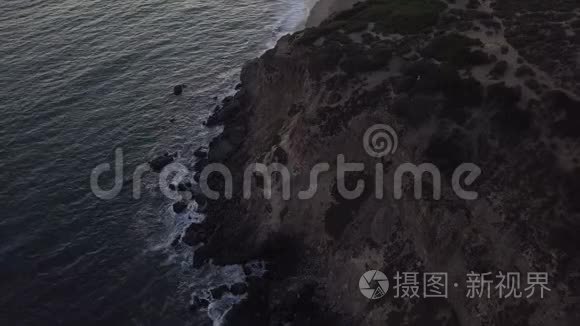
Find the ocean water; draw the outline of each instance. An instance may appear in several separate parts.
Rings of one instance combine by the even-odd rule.
[[[132,197],[131,186],[125,186],[120,195],[110,200],[100,200],[91,193],[89,178],[92,169],[102,163],[113,163],[115,149],[123,148],[125,180],[129,178],[135,167],[166,151],[178,152],[182,163],[192,165],[192,151],[209,141],[220,130],[203,128],[201,124],[222,97],[236,85],[241,65],[273,45],[277,38],[300,27],[304,22],[309,6],[304,0],[2,0],[0,7],[0,199],[0,325],[217,325],[230,306],[242,298],[229,298],[212,304],[207,311],[191,311],[188,304],[193,294],[206,293],[211,286],[243,281],[244,276],[240,266],[208,267],[196,272],[191,267],[193,249],[184,245],[171,246],[172,240],[192,222],[205,218],[193,211],[177,216],[171,211],[171,202],[156,190],[156,175],[149,174],[145,179],[143,196],[137,200]],[[182,97],[172,95],[173,85],[188,84]]]

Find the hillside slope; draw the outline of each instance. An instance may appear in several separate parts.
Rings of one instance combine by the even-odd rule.
[[[252,282],[248,299],[230,313],[230,324],[248,325],[575,325],[580,318],[579,292],[580,208],[580,76],[580,3],[507,0],[496,2],[471,0],[448,3],[435,0],[371,0],[332,17],[320,25],[282,38],[276,47],[244,67],[234,109],[225,106],[214,123],[224,124],[224,131],[210,146],[209,162],[222,162],[234,175],[234,199],[209,200],[207,223],[189,230],[189,243],[204,243],[195,255],[196,265],[212,260],[216,264],[243,263],[256,258],[268,260],[270,273]],[[448,271],[451,284],[458,281],[460,290],[451,288],[447,299],[394,299],[391,292],[379,301],[368,301],[358,290],[360,276],[369,269],[379,269],[390,277],[398,271]],[[535,297],[528,299],[466,298],[464,277],[470,272],[548,272],[551,289],[543,299]],[[397,167],[405,163],[433,163],[441,172],[441,199],[433,199],[434,178],[423,178],[423,198],[414,199],[414,181],[404,178],[402,199],[395,199],[393,181]],[[253,176],[251,199],[242,199],[244,169],[252,163],[275,164],[282,163],[290,170],[291,197],[283,199],[283,177],[274,177],[271,200],[263,197],[264,178]],[[366,130],[377,124],[390,125],[398,135],[398,150],[380,159],[369,155],[363,144]],[[353,189],[357,180],[365,180],[366,190],[354,200],[342,197],[337,189],[337,155],[343,154],[348,162],[365,163],[364,171],[346,175],[346,184]],[[452,175],[455,168],[466,161],[481,167],[481,176],[467,188],[478,193],[477,200],[460,199],[453,190]],[[308,189],[311,168],[320,162],[328,162],[331,170],[320,175],[316,195],[308,200],[298,199],[298,191]],[[213,174],[208,181],[213,188],[223,188],[223,179]],[[383,180],[383,198],[376,199],[377,178]],[[377,177],[376,164],[383,164],[383,176]]]

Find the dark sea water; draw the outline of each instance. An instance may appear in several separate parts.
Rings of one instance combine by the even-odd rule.
[[[0,237],[0,325],[207,325],[209,314],[217,325],[222,314],[236,299],[212,304],[209,312],[193,313],[188,307],[192,294],[217,284],[244,280],[240,265],[221,268],[211,266],[198,272],[191,268],[193,250],[185,245],[171,246],[172,240],[193,220],[204,218],[193,211],[177,217],[171,210],[171,202],[156,190],[156,176],[149,173],[144,182],[144,195],[138,200],[133,199],[130,186],[124,187],[120,195],[111,200],[100,200],[91,193],[89,182],[91,170],[100,163],[113,163],[115,148],[123,148],[126,180],[136,166],[166,151],[180,152],[179,161],[190,166],[193,161],[192,151],[209,140],[218,130],[205,129],[200,125],[216,104],[214,96],[223,97],[236,84],[240,66],[271,46],[280,35],[294,30],[304,21],[307,4],[302,0],[141,0],[114,1],[94,0],[1,0],[0,5]],[[189,85],[180,97],[172,95],[172,86],[182,83]]]

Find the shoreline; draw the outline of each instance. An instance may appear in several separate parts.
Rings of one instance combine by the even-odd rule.
[[[233,201],[222,200],[212,201],[205,199],[198,201],[198,205],[203,207],[204,220],[203,224],[191,223],[177,240],[184,242],[194,250],[194,268],[200,268],[207,263],[209,258],[218,266],[241,266],[245,275],[245,281],[234,285],[240,287],[244,284],[242,292],[236,292],[233,287],[222,285],[211,290],[211,292],[230,294],[237,295],[240,301],[230,307],[219,317],[219,321],[210,316],[211,320],[225,326],[247,325],[244,320],[251,320],[246,311],[246,301],[254,305],[258,294],[265,289],[263,276],[267,273],[264,253],[245,255],[241,258],[234,255],[218,255],[222,258],[214,258],[215,250],[206,251],[206,246],[199,247],[201,243],[210,242],[210,234],[215,233],[227,213],[232,215],[239,214],[240,205],[236,197]],[[210,162],[226,162],[228,157],[220,153],[214,154],[221,151],[218,144],[223,141],[224,136],[229,138],[229,128],[238,129],[233,123],[225,123],[226,120],[230,121],[234,118],[228,114],[220,116],[219,105],[203,124],[207,128],[224,125],[223,131],[213,138],[209,144],[200,146],[197,151],[202,156],[197,157],[194,167],[195,175],[199,176],[199,171]],[[242,81],[245,68],[252,62],[263,56],[267,52],[276,48],[281,38],[304,30],[312,13],[309,9],[301,24],[295,26],[294,32],[283,34],[278,32],[277,39],[267,42],[268,47],[251,60],[242,65],[239,79],[231,90],[223,94],[221,108],[232,106],[238,109],[248,107]],[[215,301],[203,294],[193,294],[191,300],[189,309],[193,311],[210,307]],[[318,0],[314,5],[323,2],[334,2],[334,0]],[[263,271],[256,272],[257,266],[263,264]],[[236,125],[244,124],[241,119],[237,119]],[[254,306],[250,311],[259,311],[259,307]],[[217,122],[211,122],[217,116]],[[194,175],[194,180],[200,181]],[[193,201],[197,201],[194,195]],[[329,12],[324,14],[330,16]]]

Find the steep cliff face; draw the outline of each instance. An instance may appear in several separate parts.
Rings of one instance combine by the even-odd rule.
[[[580,182],[578,45],[580,4],[564,1],[555,4],[548,14],[542,2],[506,1],[500,2],[458,1],[452,4],[431,0],[372,0],[337,15],[318,26],[281,38],[276,47],[243,68],[241,89],[236,96],[240,108],[224,119],[224,133],[210,145],[210,160],[225,164],[234,176],[234,199],[210,201],[208,223],[189,232],[193,240],[203,227],[206,244],[195,253],[197,265],[211,259],[218,264],[264,259],[270,263],[270,273],[252,285],[248,299],[230,313],[232,324],[355,325],[572,325],[579,320],[579,303],[572,298],[579,295],[580,241],[576,234],[580,227]],[[458,290],[450,286],[448,299],[394,299],[390,295],[373,303],[359,294],[359,277],[369,269],[381,270],[391,277],[398,271],[448,271],[450,283],[458,282]],[[465,277],[470,272],[548,272],[551,291],[543,298],[511,300],[494,298],[472,299],[465,297]],[[413,178],[403,178],[403,198],[396,199],[395,171],[404,163],[432,163],[441,173],[441,197],[436,199],[437,178],[423,178],[423,198],[415,199]],[[242,199],[244,170],[253,163],[282,164],[289,170],[288,184],[282,174],[275,174],[269,200],[261,193],[268,183],[257,173],[251,179],[252,198]],[[364,147],[366,130],[378,124],[389,125],[398,136],[398,147],[388,155],[376,158]],[[454,189],[452,179],[455,168],[467,162],[476,164],[482,171],[474,183],[463,187],[478,193],[477,199],[463,199]],[[527,33],[534,41],[559,47],[559,56],[552,56],[522,40],[517,31],[546,27],[561,38],[544,42],[536,33]],[[329,171],[319,174],[314,197],[300,200],[299,192],[310,188],[312,168],[318,163],[329,163]],[[337,156],[344,155],[346,162],[364,163],[364,170],[337,178]],[[342,179],[350,190],[361,180],[366,187],[354,200],[345,198],[338,189]],[[223,188],[223,180],[215,175],[208,180],[212,188]],[[558,28],[544,22],[545,14],[561,24]],[[290,187],[289,199],[284,196],[284,186]]]

